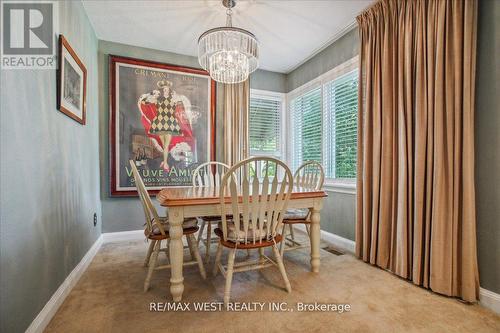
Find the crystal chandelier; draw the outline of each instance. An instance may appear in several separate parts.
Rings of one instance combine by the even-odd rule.
[[[198,56],[200,65],[206,70],[215,81],[227,84],[239,83],[244,81],[248,78],[249,74],[256,70],[258,66],[258,42],[256,38],[253,34],[246,30],[232,26],[232,8],[236,5],[236,0],[222,0],[223,5],[227,8],[227,12],[226,26],[214,28],[205,32],[199,37],[198,44]]]

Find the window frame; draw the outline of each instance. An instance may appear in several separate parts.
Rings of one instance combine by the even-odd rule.
[[[292,137],[294,134],[292,126],[292,119],[293,115],[291,109],[291,102],[297,97],[299,97],[319,87],[321,96],[321,111],[323,124],[322,127],[322,159],[324,159],[324,154],[327,144],[325,139],[327,126],[324,121],[326,116],[325,107],[325,85],[341,76],[359,68],[359,55],[357,55],[338,65],[332,69],[309,81],[286,94],[286,114],[287,122],[285,127],[289,129],[290,141],[288,139],[286,151],[287,152],[286,159],[288,166],[293,162],[293,147],[291,147]],[[325,178],[324,188],[340,193],[355,194],[357,178]]]
[[[272,157],[277,158],[283,161],[286,161],[286,140],[287,136],[286,123],[286,105],[287,107],[286,98],[286,93],[283,93],[265,90],[256,89],[250,88],[250,98],[257,98],[267,100],[277,101],[281,103],[280,111],[279,134],[279,144],[278,151],[280,155],[278,157],[272,153],[268,152],[261,152],[257,155],[252,152],[249,147],[248,151],[250,156],[261,156]],[[250,128],[248,134],[250,137]],[[249,101],[250,106],[250,100]]]

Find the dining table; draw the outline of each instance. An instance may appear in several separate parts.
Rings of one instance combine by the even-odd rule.
[[[160,205],[166,208],[170,226],[169,233],[170,238],[169,251],[171,268],[170,291],[174,302],[180,302],[184,291],[183,276],[183,268],[184,246],[182,240],[183,230],[182,226],[185,218],[208,216],[218,216],[223,214],[220,195],[220,189],[216,187],[172,187],[164,188],[157,194],[156,198]],[[320,212],[323,206],[323,199],[328,196],[325,191],[306,187],[294,186],[288,203],[287,208],[310,209],[310,242],[311,246],[310,257],[310,263],[312,272],[318,273],[320,268]],[[224,214],[231,215],[231,205],[224,204],[225,210]],[[229,194],[224,199],[225,203],[229,203],[231,199]]]

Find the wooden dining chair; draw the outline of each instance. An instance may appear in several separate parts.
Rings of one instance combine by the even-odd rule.
[[[200,188],[200,187],[211,188],[216,188],[220,187],[222,176],[228,171],[230,167],[222,162],[210,161],[200,165],[193,171],[192,180],[193,187]],[[215,216],[207,216],[199,217],[201,225],[198,235],[197,244],[201,241],[205,246],[206,250],[205,257],[205,262],[209,263],[210,257],[210,249],[212,242],[212,224],[221,222],[221,218],[220,214]],[[202,238],[205,227],[206,225],[206,239]]]
[[[219,237],[219,241],[214,268],[214,276],[219,270],[225,277],[226,281],[224,295],[224,304],[229,303],[231,287],[233,273],[263,268],[273,265],[278,267],[285,284],[286,290],[291,293],[291,288],[280,253],[277,246],[282,240],[282,236],[278,232],[292,192],[293,184],[292,173],[284,163],[274,158],[260,157],[253,157],[240,162],[229,169],[222,179],[220,190],[221,216],[221,227],[214,230]],[[235,264],[236,251],[241,249],[259,249],[260,256],[258,260],[247,260]],[[221,265],[221,256],[224,247],[229,249],[228,265]],[[270,246],[274,253],[274,260],[266,256],[263,250]],[[231,210],[233,218],[229,220],[224,213]],[[283,179],[278,179],[281,174]]]
[[[282,234],[284,239],[280,246],[281,256],[285,250],[294,250],[310,246],[310,244],[302,244],[295,239],[294,228],[293,228],[295,224],[304,224],[308,235],[310,238],[310,212],[306,209],[288,209],[285,214],[283,219]],[[308,161],[301,165],[294,174],[294,186],[310,189],[318,190],[322,188],[324,181],[324,170],[321,164],[316,161]],[[287,235],[287,226],[289,234]]]
[[[144,233],[147,239],[150,243],[144,264],[146,266],[148,266],[148,272],[144,284],[144,289],[145,293],[149,289],[150,281],[153,271],[170,268],[170,264],[166,265],[158,265],[158,256],[161,251],[165,252],[168,260],[169,256],[168,246],[169,238],[169,230],[170,226],[167,217],[160,217],[154,206],[136,166],[134,161],[130,159],[130,164],[132,169],[137,191],[143,207],[145,216],[145,229]],[[183,234],[186,238],[192,261],[184,262],[184,265],[192,265],[197,264],[202,278],[206,279],[206,274],[194,234],[199,230],[196,218],[189,218],[184,220],[183,227]],[[166,242],[167,246],[163,248],[161,246],[162,241]]]

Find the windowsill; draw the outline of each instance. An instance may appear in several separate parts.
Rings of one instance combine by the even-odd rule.
[[[330,179],[326,179],[324,184],[324,188],[327,192],[331,192],[348,194],[352,194],[352,195],[356,194],[356,180],[346,180]]]

